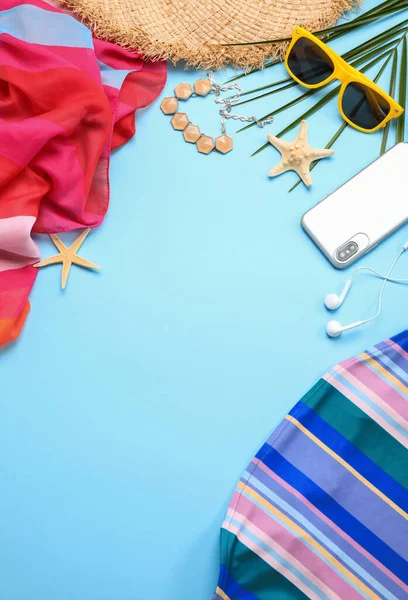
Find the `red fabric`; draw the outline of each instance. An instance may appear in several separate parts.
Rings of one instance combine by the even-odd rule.
[[[93,39],[81,23],[48,4],[35,0],[22,3],[16,0],[3,0],[0,12],[0,346],[18,336],[28,312],[28,296],[38,271],[32,266],[39,258],[29,239],[30,230],[41,233],[61,232],[82,227],[96,227],[102,220],[109,205],[109,163],[111,151],[127,142],[135,134],[135,110],[150,104],[162,90],[166,77],[166,63],[144,62],[141,56],[112,44]],[[55,31],[61,32],[61,41],[52,36]],[[44,30],[38,29],[38,22],[44,22]],[[16,268],[9,268],[13,261],[14,256]],[[1,26],[5,18],[6,28]]]

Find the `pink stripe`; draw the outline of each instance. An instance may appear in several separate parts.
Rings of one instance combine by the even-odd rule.
[[[359,362],[357,358],[354,356],[342,361],[333,367],[333,370],[338,371],[339,371],[343,368],[345,368],[351,366],[355,363]]]
[[[297,552],[295,546],[298,546],[298,540],[289,533],[286,540],[273,532],[274,537],[272,538],[267,535],[263,528],[263,524],[256,523],[256,518],[251,508],[251,521],[244,515],[235,512],[234,518],[258,538],[268,547],[279,555],[282,559],[290,564],[323,593],[332,600],[340,600],[340,598],[333,588],[334,586],[328,586],[323,581],[327,573],[332,580],[334,572],[318,558],[312,554],[312,560],[306,560],[303,552]],[[318,578],[315,572],[319,563],[321,563]],[[325,570],[320,570],[324,564]],[[355,598],[362,598],[358,594]],[[303,546],[304,549],[308,550],[307,546]],[[343,588],[348,588],[347,583]],[[260,546],[256,545],[261,552]],[[272,529],[269,524],[268,529]],[[309,571],[310,566],[313,568]],[[246,533],[242,532],[243,536]],[[255,506],[250,503],[252,507]],[[251,543],[256,544],[256,542]]]
[[[61,9],[53,8],[54,2],[49,2],[46,0],[44,2],[40,0],[30,0],[29,4],[39,7],[43,9],[48,10],[51,12],[62,12]],[[12,8],[22,3],[21,1],[13,0],[2,0],[2,11],[7,9]]]
[[[117,104],[117,108],[115,114],[115,123],[117,122],[125,116],[129,115],[130,113],[134,112],[135,109],[131,106],[123,102],[122,102],[119,97]]]
[[[352,373],[345,369],[341,373],[342,376],[369,398],[384,412],[386,413],[401,426],[408,431],[408,421],[399,413],[392,408],[390,404],[386,402],[380,397],[372,389],[367,387],[361,380],[355,377]]]
[[[12,161],[17,165],[23,167],[30,163],[31,161],[45,145],[48,141],[61,135],[67,135],[62,127],[48,120],[36,117],[17,121],[13,121],[12,128],[10,128],[10,121],[0,121],[0,154]],[[26,144],[27,139],[30,139],[30,144]]]
[[[260,548],[236,527],[224,522],[223,527],[234,534],[235,534],[239,541],[261,558],[268,564],[292,583],[299,589],[305,593],[307,597],[313,600],[320,600],[322,599],[291,572],[273,558],[265,551]]]
[[[384,380],[378,372],[375,372],[368,367],[365,360],[363,358],[354,364],[352,368],[349,367],[345,369],[351,373],[365,385],[370,389],[374,391],[387,403],[406,420],[408,421],[408,403],[402,394],[392,387],[388,381]]]
[[[0,319],[4,319],[17,318],[25,306],[27,299],[39,270],[30,265],[22,268],[0,272]]]
[[[390,339],[385,340],[385,342],[395,350],[408,361],[408,353],[400,346]]]
[[[95,54],[93,49],[89,48],[77,48],[69,46],[48,46],[38,45],[20,40],[6,33],[0,33],[0,63],[2,68],[9,67],[27,73],[27,77],[38,72],[42,72],[49,69],[55,69],[59,68],[70,69],[78,69],[85,73],[102,87],[99,65],[95,59]]]
[[[29,216],[19,216],[0,219],[0,272],[12,269],[17,269],[38,261],[40,257],[39,249],[30,236],[33,225],[35,221],[35,217]]]
[[[31,266],[31,265],[19,269],[15,269],[6,271],[0,273],[0,292],[7,291],[10,289],[18,289],[28,287],[32,287],[33,282],[35,278],[38,273],[38,269]]]
[[[240,504],[240,513],[235,513],[234,518],[238,520],[246,527],[255,533],[260,539],[292,564],[294,558],[296,568],[331,598],[347,598],[351,600],[360,598],[360,594],[340,575],[330,566],[325,563],[319,554],[312,550],[300,539],[257,506],[246,497],[242,497]],[[251,524],[256,527],[258,531],[251,530]]]
[[[85,205],[84,180],[84,175],[78,160],[76,150],[64,128],[44,118],[35,117],[18,122],[14,120],[12,129],[7,121],[0,124],[0,154],[11,160],[16,164],[22,166],[29,164],[33,157],[37,155],[36,166],[43,169],[53,182],[52,189],[44,200],[45,205],[47,198],[53,202],[59,215],[65,210],[69,213],[73,212],[71,206]],[[41,152],[46,145],[47,152]],[[42,207],[44,215],[47,211]],[[30,138],[30,144],[25,143]]]
[[[369,406],[363,402],[354,394],[343,385],[337,380],[329,377],[331,385],[337,389],[364,412],[372,418],[376,422],[385,430],[402,444],[404,447],[408,448],[408,441],[402,436],[386,421],[373,410]],[[327,374],[323,378],[327,380]]]
[[[33,0],[31,0],[30,4],[36,4],[37,6],[41,6],[41,8],[46,8],[42,5],[46,4],[50,6],[50,7],[54,7],[55,11],[57,11],[57,9],[56,0],[42,0],[42,2],[33,2]],[[67,12],[68,14],[68,10],[65,10],[60,7],[59,9],[58,7],[58,12]]]
[[[27,287],[0,292],[0,320],[16,319],[21,313],[27,301],[28,296],[31,290],[31,287]]]
[[[142,55],[136,52],[132,52],[114,43],[93,38],[93,42],[96,55],[100,61],[116,70],[133,70],[138,72],[152,65],[157,68],[158,72],[163,71],[164,61],[153,62],[149,64],[144,61]]]
[[[341,537],[367,559],[405,591],[408,593],[408,586],[393,573],[387,569],[384,565],[371,555],[353,539],[326,516],[322,513],[306,498],[270,469],[263,462],[256,458],[254,458],[252,462],[264,471],[265,473],[276,481],[285,489],[305,505],[309,510],[315,514]]]

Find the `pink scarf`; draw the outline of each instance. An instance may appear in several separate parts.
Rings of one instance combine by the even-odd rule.
[[[0,15],[0,346],[14,340],[19,335],[29,311],[28,297],[38,271],[32,265],[40,259],[38,248],[31,238],[31,232],[52,233],[99,225],[105,216],[109,202],[109,164],[111,151],[127,142],[135,134],[135,110],[151,103],[162,90],[166,79],[166,67],[164,62],[146,62],[138,55],[112,44],[96,40],[85,26],[58,9],[40,0],[3,0]]]

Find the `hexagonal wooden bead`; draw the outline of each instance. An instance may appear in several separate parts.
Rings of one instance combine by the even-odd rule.
[[[227,153],[232,150],[233,146],[233,139],[228,136],[224,134],[216,138],[215,146],[216,146],[217,151],[218,151],[224,154]]]
[[[211,152],[214,148],[214,141],[212,137],[207,136],[203,135],[198,139],[196,143],[198,151],[201,153],[207,154]]]
[[[189,120],[186,114],[184,113],[178,113],[174,114],[171,120],[172,125],[175,130],[179,130],[181,131],[185,129],[189,122]]]
[[[177,85],[174,91],[177,98],[184,100],[188,99],[192,94],[193,90],[190,84],[182,84],[184,83]]]
[[[211,90],[211,86],[210,82],[206,79],[202,79],[204,78],[198,80],[198,81],[194,83],[194,89],[197,95],[203,96],[207,95],[210,91]]]
[[[200,138],[201,134],[199,127],[195,125],[190,124],[184,129],[183,134],[185,141],[191,143],[196,143],[199,138]]]
[[[164,114],[168,115],[170,114],[174,114],[176,111],[178,107],[178,103],[176,98],[172,97],[166,97],[168,98],[164,98],[160,106],[160,107]]]

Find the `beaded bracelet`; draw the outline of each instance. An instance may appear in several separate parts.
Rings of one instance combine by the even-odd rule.
[[[221,135],[214,140],[214,138],[201,133],[200,128],[196,125],[191,123],[185,112],[178,112],[179,104],[179,100],[185,101],[194,96],[206,96],[212,89],[210,82],[205,79],[199,79],[194,85],[194,92],[190,84],[180,83],[174,90],[175,96],[165,98],[161,104],[161,109],[165,115],[173,115],[171,119],[171,123],[174,129],[183,132],[183,137],[186,142],[196,144],[199,153],[208,154],[214,149],[223,154],[225,154],[233,149],[233,140],[225,134]]]
[[[175,96],[164,98],[161,104],[161,110],[166,115],[173,115],[171,119],[171,123],[174,129],[183,132],[183,137],[186,142],[195,144],[199,152],[203,154],[208,154],[212,151],[215,150],[222,154],[230,152],[233,148],[233,139],[226,134],[226,120],[230,118],[236,119],[247,122],[254,122],[261,127],[273,121],[273,117],[269,117],[263,121],[259,121],[255,116],[246,117],[235,114],[231,114],[231,107],[239,100],[241,93],[241,89],[238,83],[221,86],[214,81],[213,74],[210,70],[208,74],[208,80],[203,78],[196,81],[192,87],[190,84],[182,83],[176,86],[174,90]],[[202,134],[199,127],[191,122],[185,112],[179,112],[179,101],[185,101],[194,96],[207,96],[211,91],[215,96],[215,102],[222,105],[219,111],[221,118],[221,135],[215,138]],[[220,98],[220,91],[227,91],[232,89],[236,90],[236,94],[233,99]]]

